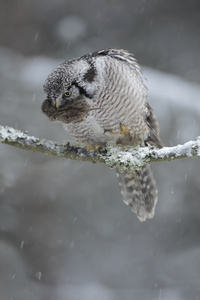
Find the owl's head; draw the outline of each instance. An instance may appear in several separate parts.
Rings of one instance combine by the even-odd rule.
[[[49,75],[46,80],[44,84],[44,90],[47,94],[47,98],[51,100],[52,103],[57,109],[61,107],[66,105],[70,101],[75,101],[79,99],[83,99],[87,98],[91,100],[94,95],[96,86],[94,83],[94,79],[96,74],[95,66],[92,63],[92,61],[87,60],[85,56],[80,58],[65,62],[54,69]]]
[[[67,123],[74,121],[81,121],[83,117],[87,115],[92,106],[95,102],[95,94],[98,87],[97,81],[95,80],[96,76],[96,68],[90,56],[86,55],[77,59],[65,62],[56,67],[49,75],[46,80],[44,84],[44,90],[47,95],[47,99],[43,102],[42,109],[43,113],[49,117],[51,121],[59,121]],[[63,115],[65,111],[65,119]]]

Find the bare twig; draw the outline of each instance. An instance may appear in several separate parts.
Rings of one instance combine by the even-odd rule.
[[[180,158],[189,157],[200,157],[200,136],[194,141],[190,141],[182,145],[178,145],[173,147],[164,147],[161,149],[157,149],[151,146],[142,148],[137,148],[117,146],[110,143],[104,148],[99,150],[92,149],[88,151],[86,148],[73,145],[68,142],[64,144],[58,144],[55,142],[37,138],[33,136],[29,136],[28,134],[10,127],[4,126],[0,126],[0,142],[6,144],[14,146],[23,149],[55,156],[75,160],[79,160],[95,162],[104,162],[110,167],[114,167],[118,166],[122,171],[125,170],[140,169],[144,164],[162,161],[169,161]]]

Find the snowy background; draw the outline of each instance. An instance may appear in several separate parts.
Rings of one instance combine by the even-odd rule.
[[[0,300],[94,300],[200,300],[200,161],[196,159],[186,159],[154,164],[153,167],[159,190],[159,198],[154,219],[141,223],[126,205],[122,203],[118,185],[114,170],[110,170],[104,165],[58,159],[0,144]],[[134,53],[143,68],[149,91],[149,100],[160,123],[161,137],[165,145],[175,145],[196,138],[200,132],[200,0],[100,0],[55,0],[26,1],[22,0],[2,0],[0,4],[0,124],[14,127],[36,136],[61,142],[69,138],[60,124],[50,124],[48,120],[42,113],[40,108],[45,97],[42,87],[44,81],[51,69],[65,60],[107,47],[125,48]]]

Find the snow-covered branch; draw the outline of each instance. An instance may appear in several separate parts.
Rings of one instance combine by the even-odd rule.
[[[109,142],[105,148],[98,150],[94,149],[88,150],[86,148],[73,145],[68,142],[64,144],[58,144],[52,141],[37,138],[33,136],[29,136],[28,134],[10,127],[4,126],[0,126],[0,142],[6,144],[15,146],[22,149],[43,153],[43,154],[66,158],[74,160],[79,160],[95,162],[104,162],[110,167],[118,167],[122,170],[140,169],[144,164],[162,161],[169,161],[180,158],[189,157],[200,157],[200,136],[194,141],[190,141],[182,145],[178,145],[173,147],[164,147],[161,149],[157,149],[153,147],[133,148],[129,146],[124,147],[117,145],[117,146],[110,143]]]

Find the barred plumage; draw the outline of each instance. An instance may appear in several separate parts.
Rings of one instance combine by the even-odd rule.
[[[59,121],[63,123],[65,129],[76,139],[81,142],[90,146],[99,145],[104,145],[109,141],[124,145],[128,144],[133,146],[151,144],[157,147],[161,147],[158,125],[152,109],[147,101],[147,90],[142,77],[141,69],[132,54],[125,50],[109,49],[98,51],[64,63],[55,68],[48,77],[44,85],[44,89],[47,94],[47,98],[42,105],[42,111],[48,116],[51,121]],[[149,165],[145,165],[140,171],[122,174],[117,170],[118,178],[123,200],[127,204],[131,207],[141,221],[153,217],[155,207],[157,200],[157,192],[155,180]]]

